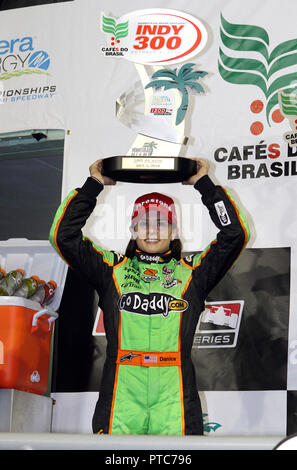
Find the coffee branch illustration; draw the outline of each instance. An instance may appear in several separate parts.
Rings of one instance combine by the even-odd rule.
[[[219,49],[220,59],[218,63],[219,72],[223,79],[230,83],[241,85],[253,85],[261,89],[266,99],[266,116],[267,122],[270,126],[270,113],[274,106],[278,104],[278,94],[281,89],[288,93],[296,87],[297,73],[297,39],[292,39],[281,43],[277,46],[269,53],[269,37],[267,31],[262,27],[251,25],[247,25],[233,24],[229,22],[221,15],[221,25],[220,34],[225,53],[221,48]],[[237,51],[235,57],[228,51]],[[255,54],[255,58],[251,58],[251,54]]]
[[[151,87],[155,89],[164,88],[164,90],[175,89],[179,90],[181,94],[181,103],[177,111],[176,120],[176,125],[180,124],[184,119],[188,108],[189,102],[188,92],[187,87],[198,93],[203,93],[204,91],[203,87],[196,81],[203,77],[208,73],[201,71],[193,71],[194,64],[190,63],[182,66],[177,73],[177,69],[172,70],[164,69],[156,71],[151,77],[153,80],[146,85],[145,88]]]
[[[123,23],[117,23],[117,21],[113,18],[102,15],[102,29],[104,32],[112,35],[111,40],[111,45],[115,45],[115,43],[119,43],[121,38],[127,37],[128,33],[128,21],[127,21]]]

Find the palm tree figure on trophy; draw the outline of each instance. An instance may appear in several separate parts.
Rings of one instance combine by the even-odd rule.
[[[149,155],[152,155],[153,153],[153,151],[156,147],[157,149],[157,144],[153,142],[148,142],[144,143],[144,146],[147,150]]]
[[[207,72],[201,71],[193,71],[194,63],[190,63],[182,66],[177,73],[177,69],[172,70],[166,69],[159,70],[154,73],[151,78],[155,79],[148,83],[144,88],[148,88],[150,87],[156,89],[164,87],[164,90],[174,89],[175,88],[179,90],[182,96],[181,103],[177,111],[176,120],[176,125],[180,124],[185,117],[188,108],[189,100],[187,87],[199,93],[203,93],[205,89],[196,81],[208,74]]]

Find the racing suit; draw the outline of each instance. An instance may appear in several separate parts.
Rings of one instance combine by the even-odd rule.
[[[149,254],[136,250],[135,256],[131,258],[98,247],[82,234],[82,228],[96,205],[96,198],[104,187],[90,176],[81,188],[72,191],[61,204],[54,219],[50,233],[50,242],[69,266],[80,271],[99,293],[99,305],[102,310],[107,341],[106,355],[99,397],[93,417],[93,433],[181,435],[203,434],[203,424],[201,407],[197,391],[195,373],[191,357],[192,342],[199,316],[204,309],[204,302],[208,294],[236,260],[249,240],[249,230],[245,217],[236,206],[231,196],[221,186],[215,186],[208,176],[202,176],[194,186],[200,193],[214,223],[219,230],[217,237],[203,252],[175,260],[170,250],[163,254]]]

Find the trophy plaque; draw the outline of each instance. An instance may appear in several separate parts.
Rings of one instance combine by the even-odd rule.
[[[141,156],[116,156],[107,158],[103,161],[104,165],[104,175],[108,176],[117,181],[140,183],[173,183],[185,181],[196,172],[196,162],[188,158],[168,156],[164,157],[160,156]]]

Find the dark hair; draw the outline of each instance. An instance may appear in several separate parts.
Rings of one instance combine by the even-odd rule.
[[[176,260],[180,260],[182,251],[182,244],[180,239],[175,239],[170,242],[169,250],[170,249],[172,253],[172,255]],[[137,248],[137,244],[135,239],[131,239],[128,244],[125,252],[125,256],[131,258],[135,255],[135,252]]]

